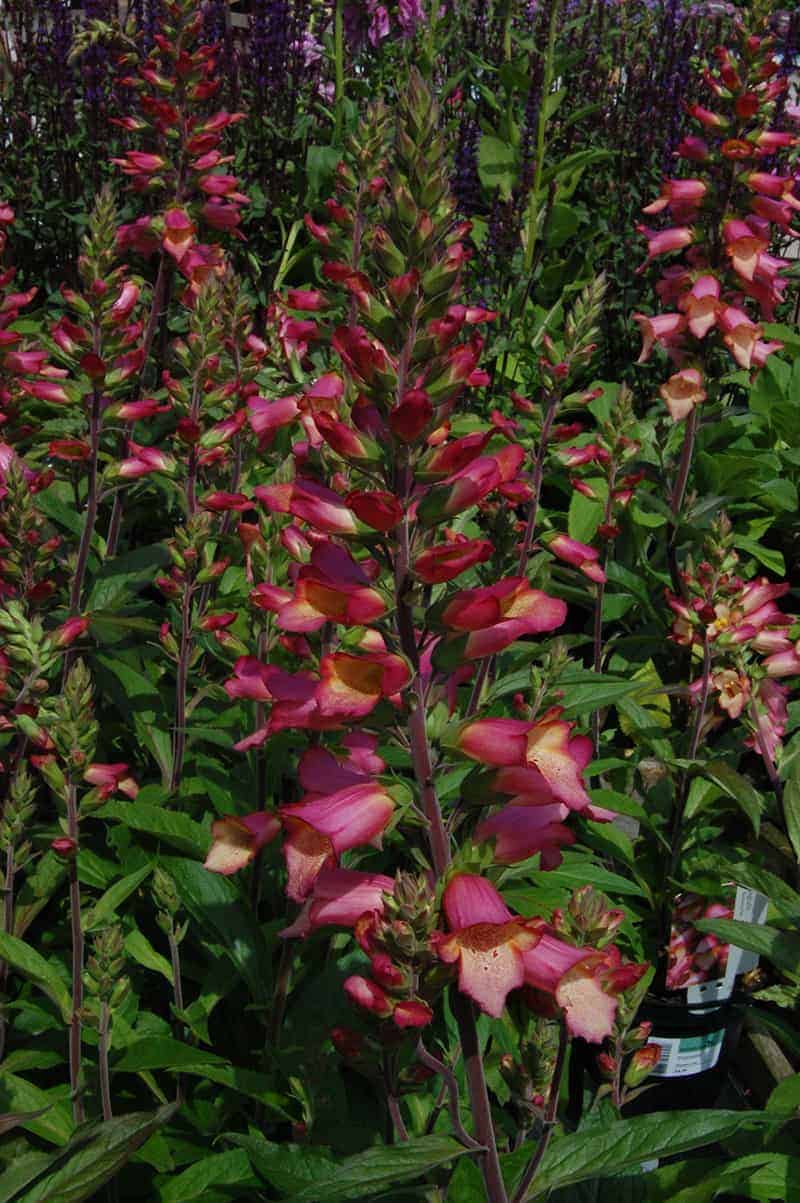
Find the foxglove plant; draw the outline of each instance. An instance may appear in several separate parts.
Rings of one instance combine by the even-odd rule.
[[[691,696],[698,709],[695,722],[700,740],[725,719],[740,720],[748,733],[745,742],[760,755],[782,810],[783,791],[776,765],[780,762],[781,741],[787,727],[789,687],[780,683],[781,679],[800,675],[800,655],[791,634],[797,617],[783,612],[776,603],[790,591],[789,582],[772,582],[763,577],[746,581],[736,572],[739,558],[732,546],[733,533],[727,517],[722,515],[706,548],[707,556],[695,569],[682,572],[683,597],[667,594],[668,603],[675,616],[671,637],[680,645],[701,650],[703,673],[690,687]]]
[[[77,503],[86,507],[70,591],[70,616],[79,617],[84,599],[84,583],[102,495],[103,435],[115,418],[129,423],[150,416],[159,409],[155,402],[134,402],[127,396],[137,388],[146,353],[141,340],[144,322],[139,318],[143,282],[117,263],[115,244],[117,213],[110,192],[102,191],[92,214],[78,267],[82,290],[61,289],[67,309],[43,340],[44,349],[16,353],[21,365],[29,372],[19,383],[24,392],[36,401],[59,410],[65,417],[62,438],[51,440],[46,453],[70,475]]]
[[[591,811],[582,775],[592,746],[553,710],[526,722],[500,718],[475,719],[443,738],[429,716],[459,709],[459,682],[519,638],[554,631],[564,622],[566,606],[527,581],[527,555],[517,573],[471,588],[456,588],[457,578],[492,556],[489,541],[447,529],[461,516],[484,508],[502,530],[502,505],[528,501],[536,490],[519,476],[526,457],[508,424],[486,425],[470,415],[469,391],[488,382],[479,364],[482,341],[473,328],[494,315],[459,302],[466,227],[454,219],[432,96],[414,72],[395,135],[387,174],[364,181],[342,164],[326,222],[305,221],[324,256],[322,276],[345,293],[341,300],[311,288],[289,300],[314,313],[339,308],[344,320],[304,332],[336,353],[342,368],[321,375],[301,396],[250,402],[257,433],[301,423],[303,439],[293,445],[294,479],[253,489],[292,560],[286,582],[259,581],[250,597],[254,609],[271,613],[300,669],[292,672],[275,650],[269,661],[241,656],[226,687],[230,696],[259,702],[266,721],[237,745],[242,752],[266,745],[283,730],[308,731],[312,740],[298,761],[302,800],[215,822],[207,868],[228,875],[258,861],[263,846],[282,833],[288,897],[303,908],[282,936],[303,937],[323,925],[350,926],[370,960],[370,977],[355,973],[344,984],[350,1000],[391,1031],[427,1028],[450,973],[459,973],[451,1004],[457,1019],[487,1195],[491,1200],[506,1200],[472,1003],[491,1016],[501,1015],[508,992],[526,983],[563,1022],[563,1051],[571,1034],[599,1041],[611,1033],[618,995],[638,981],[645,967],[625,964],[618,949],[564,941],[542,920],[514,916],[488,878],[470,869],[493,858],[476,847],[488,841],[498,864],[515,863],[541,850],[545,863],[558,864],[558,846],[575,838],[564,823],[572,810]],[[483,805],[508,796],[510,803],[465,834],[465,815],[443,812],[437,785],[450,744],[452,754],[500,769],[482,788]],[[426,874],[389,876],[346,867],[341,858],[363,844],[377,845],[396,826],[425,831]],[[389,735],[405,755],[414,798],[385,776],[386,764],[377,751],[379,731]],[[398,1139],[406,1138],[396,1093],[394,1057],[383,1067],[387,1101]],[[422,1066],[443,1065],[419,1044]],[[555,385],[559,362],[547,363]],[[292,349],[302,362],[307,346]]]
[[[253,501],[239,490],[244,456],[243,441],[247,418],[245,403],[258,387],[255,380],[266,347],[252,333],[248,302],[240,293],[235,276],[223,284],[209,283],[201,290],[189,315],[189,331],[185,340],[177,340],[172,348],[176,371],[164,371],[169,411],[177,419],[172,437],[172,452],[136,447],[134,457],[120,464],[118,472],[138,476],[167,470],[181,492],[183,519],[168,547],[173,566],[169,574],[155,581],[176,612],[161,624],[160,638],[165,652],[176,664],[176,696],[170,782],[172,790],[180,783],[185,753],[189,672],[200,656],[194,640],[199,629],[214,632],[219,646],[236,647],[236,640],[227,628],[236,620],[236,613],[213,616],[209,611],[212,587],[230,563],[230,556],[218,554],[218,540],[227,538],[233,516],[253,509]]]
[[[208,114],[208,107],[221,86],[215,71],[217,46],[202,43],[203,13],[192,0],[170,0],[165,5],[164,22],[151,54],[142,60],[135,44],[127,45],[119,67],[134,72],[122,81],[138,93],[138,112],[116,120],[119,126],[132,134],[147,134],[150,150],[130,150],[115,162],[129,179],[132,189],[158,201],[148,214],[118,229],[119,247],[147,254],[161,251],[150,319],[146,329],[146,348],[149,354],[156,322],[169,295],[170,268],[176,268],[187,281],[186,299],[196,296],[205,279],[222,271],[222,250],[217,244],[201,244],[197,233],[202,226],[238,236],[242,207],[249,199],[239,192],[237,177],[217,169],[232,161],[219,150],[225,130],[244,116],[222,109]]]
[[[787,262],[771,252],[776,230],[787,234],[800,203],[794,195],[794,178],[761,169],[765,157],[794,144],[794,136],[768,128],[777,102],[788,86],[772,53],[772,41],[752,35],[740,26],[738,52],[720,46],[716,52],[716,68],[706,68],[702,76],[715,108],[693,103],[686,110],[703,134],[686,134],[676,151],[680,159],[694,166],[695,175],[665,180],[660,196],[643,210],[651,217],[668,210],[673,224],[663,228],[638,227],[648,240],[647,259],[640,270],[662,255],[680,251],[683,259],[667,266],[657,287],[662,302],[675,307],[655,316],[633,314],[644,338],[639,362],[646,362],[656,345],[665,351],[676,369],[659,390],[673,421],[687,421],[682,452],[670,499],[674,524],[680,521],[690,470],[700,407],[714,393],[729,356],[743,370],[755,373],[782,344],[764,339],[761,321],[773,321],[788,283],[780,274]],[[670,561],[674,587],[678,591],[677,560]]]

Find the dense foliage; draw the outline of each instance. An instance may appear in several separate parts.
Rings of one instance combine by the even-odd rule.
[[[571,0],[521,4],[306,4],[306,0],[85,2],[14,0],[3,13],[0,112],[0,848],[5,885],[0,938],[0,1199],[20,1203],[116,1200],[446,1201],[799,1199],[800,1001],[800,619],[796,618],[800,337],[797,327],[799,17],[763,6]]]

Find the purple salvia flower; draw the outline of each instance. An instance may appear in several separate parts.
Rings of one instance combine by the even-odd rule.
[[[481,187],[478,172],[478,148],[480,136],[480,130],[477,120],[470,116],[463,118],[459,128],[457,145],[454,157],[454,172],[452,182],[452,188],[458,204],[459,212],[470,216],[481,208]]]

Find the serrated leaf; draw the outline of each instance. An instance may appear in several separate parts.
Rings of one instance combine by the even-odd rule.
[[[179,858],[163,858],[164,866],[174,879],[182,901],[193,918],[203,930],[210,930],[223,943],[232,962],[249,987],[253,998],[259,1002],[267,1002],[272,980],[272,966],[271,955],[263,933],[250,912],[241,905],[238,888],[231,880],[208,871],[198,861]]]
[[[464,1157],[459,1161],[447,1187],[447,1203],[486,1203],[487,1197],[482,1174],[476,1163]]]
[[[784,812],[788,834],[797,860],[800,864],[800,783],[795,772],[785,784],[784,791]]]
[[[594,537],[600,524],[603,520],[604,504],[587,497],[577,491],[573,491],[568,512],[568,533],[570,537],[584,543],[590,543]]]
[[[770,1095],[765,1107],[767,1111],[782,1114],[792,1115],[800,1110],[800,1073],[795,1073],[779,1082]]]
[[[156,569],[170,562],[165,544],[154,544],[148,546],[138,547],[122,556],[117,557],[105,565],[95,576],[85,607],[87,611],[115,611],[118,596],[125,598],[127,602],[136,591],[152,584]]]
[[[774,873],[746,862],[738,862],[730,866],[731,877],[739,884],[760,892],[769,898],[770,903],[785,917],[800,922],[800,894]]]
[[[772,1201],[776,1203],[795,1203],[800,1197],[800,1157],[773,1151],[769,1151],[738,1158],[720,1172],[718,1179],[720,1190],[734,1192],[736,1197],[753,1199],[761,1203]]]
[[[168,810],[163,807],[140,802],[138,798],[135,802],[119,801],[109,801],[93,813],[98,817],[117,820],[134,830],[146,833],[164,841],[181,851],[194,856],[201,860],[206,856],[210,842],[210,833],[203,827],[181,812]]]
[[[655,1157],[672,1156],[724,1140],[743,1129],[775,1124],[776,1120],[764,1113],[710,1110],[658,1113],[621,1120],[597,1131],[566,1135],[550,1144],[525,1200],[544,1197],[552,1190],[569,1186],[589,1179],[606,1177]],[[518,1181],[531,1154],[531,1150],[523,1149],[502,1158],[504,1174],[511,1186]]]
[[[83,1126],[64,1150],[50,1161],[51,1170],[43,1174],[31,1189],[11,1196],[5,1203],[79,1203],[92,1198],[101,1187],[111,1180],[152,1133],[170,1119],[176,1111],[176,1104],[170,1104],[153,1113],[133,1113],[103,1122],[91,1123]]]
[[[283,1195],[289,1194],[303,1183],[313,1183],[319,1181],[329,1181],[336,1164],[329,1149],[270,1142],[259,1132],[252,1130],[248,1134],[228,1133],[226,1139],[245,1150],[253,1166],[261,1177]]]
[[[318,1179],[311,1185],[291,1195],[287,1203],[319,1203],[323,1199],[328,1203],[347,1203],[351,1200],[377,1194],[405,1183],[411,1182],[435,1168],[465,1155],[467,1151],[461,1144],[449,1137],[429,1135],[398,1145],[372,1148],[332,1165],[329,1180]]]
[[[8,1201],[19,1197],[20,1192],[28,1186],[46,1170],[52,1160],[49,1153],[28,1152],[14,1158],[12,1163],[0,1176],[0,1199]]]
[[[478,154],[478,173],[482,184],[491,191],[498,188],[502,197],[508,200],[516,177],[516,153],[513,147],[494,135],[484,134],[480,140]]]
[[[230,1150],[224,1153],[214,1154],[193,1164],[166,1183],[160,1191],[160,1203],[189,1203],[194,1200],[202,1200],[208,1188],[215,1186],[258,1187],[258,1181],[252,1172],[247,1154],[244,1150]]]

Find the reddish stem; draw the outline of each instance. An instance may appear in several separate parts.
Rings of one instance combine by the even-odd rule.
[[[557,1113],[561,1082],[568,1044],[568,1037],[565,1025],[562,1020],[559,1036],[559,1045],[548,1097],[548,1101],[543,1121],[543,1130],[537,1147],[519,1183],[512,1199],[511,1203],[524,1203],[531,1185],[544,1157],[557,1121]]]
[[[72,1009],[70,1025],[69,1057],[70,1063],[70,1080],[73,1108],[73,1117],[76,1124],[82,1123],[85,1116],[82,1098],[80,1093],[81,1085],[82,1036],[81,1015],[83,996],[84,937],[81,919],[81,904],[77,857],[79,830],[76,787],[70,784],[66,792],[68,835],[74,843],[75,852],[69,859],[69,879],[72,961]]]

